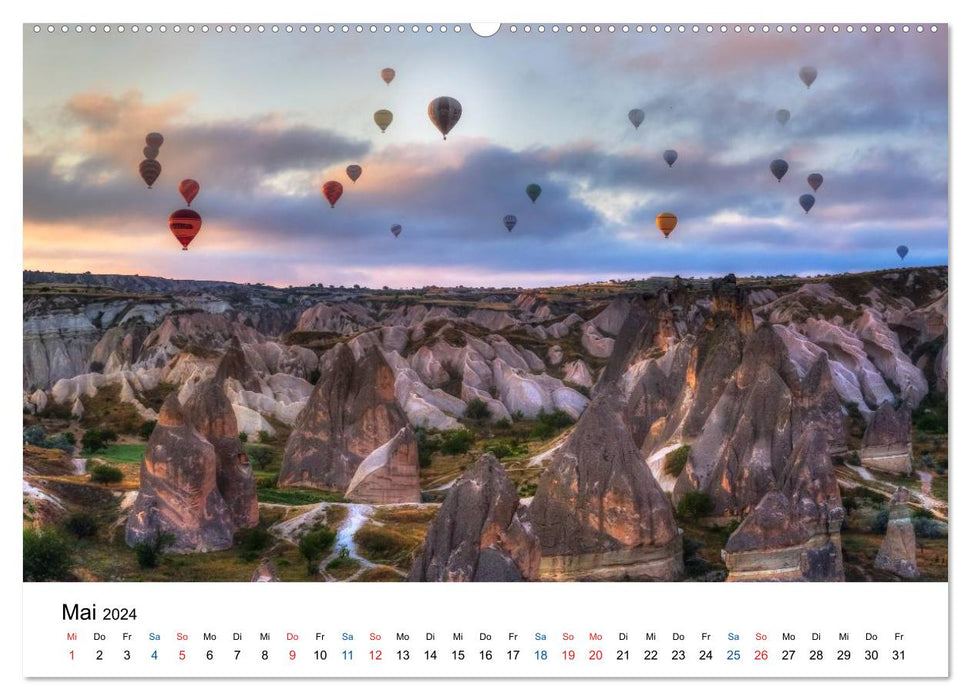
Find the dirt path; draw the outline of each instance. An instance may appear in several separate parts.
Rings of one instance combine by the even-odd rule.
[[[931,495],[932,475],[926,472],[918,471],[917,474],[921,482],[921,492],[916,492],[910,488],[905,487],[914,499],[919,502],[922,507],[930,511],[938,518],[946,522],[948,521],[948,503]],[[841,486],[853,487],[861,484],[885,494],[889,498],[897,490],[897,484],[879,479],[870,471],[862,467],[848,466],[849,470],[856,474],[861,481],[855,482],[844,479],[839,479]]]

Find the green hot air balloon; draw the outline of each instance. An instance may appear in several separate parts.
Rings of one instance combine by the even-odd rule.
[[[374,121],[383,134],[393,120],[393,114],[390,110],[384,109],[380,109],[374,113]]]
[[[527,195],[533,203],[537,200],[541,193],[542,189],[538,184],[532,183],[527,186],[525,191]]]

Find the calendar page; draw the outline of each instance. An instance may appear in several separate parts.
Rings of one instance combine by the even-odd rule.
[[[23,24],[22,423],[23,675],[29,678],[940,678],[949,676],[948,24],[944,23],[652,23],[28,22]]]

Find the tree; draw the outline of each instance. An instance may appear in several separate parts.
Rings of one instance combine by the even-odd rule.
[[[488,419],[491,415],[490,409],[484,400],[477,398],[472,398],[466,403],[465,417],[474,421],[479,421]]]
[[[298,547],[301,554],[307,561],[307,572],[309,576],[315,574],[317,564],[322,555],[333,545],[336,540],[336,533],[325,527],[318,527],[304,534],[299,540]]]
[[[151,569],[157,567],[161,553],[163,552],[164,548],[174,543],[176,538],[173,534],[156,530],[153,538],[149,540],[135,545],[134,550],[139,567],[143,569]]]
[[[101,451],[107,448],[108,444],[117,440],[117,435],[113,430],[98,428],[90,428],[83,434],[81,442],[84,451],[90,453]]]
[[[72,562],[72,548],[68,541],[53,529],[45,528],[40,530],[28,529],[23,530],[23,581],[63,581],[68,579]]]

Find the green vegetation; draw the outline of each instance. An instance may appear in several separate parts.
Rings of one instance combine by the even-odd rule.
[[[107,446],[104,450],[98,453],[98,459],[110,462],[124,464],[133,464],[140,465],[145,454],[147,445],[144,443],[116,443]]]
[[[714,504],[711,498],[707,493],[699,491],[691,491],[683,495],[679,501],[676,508],[676,514],[679,519],[696,520],[711,514],[714,509]]]
[[[137,435],[144,420],[137,412],[132,404],[120,399],[120,388],[116,385],[107,385],[100,388],[95,396],[91,397],[83,395],[80,398],[84,408],[83,415],[80,421],[82,427],[98,429],[111,432],[117,435]]]
[[[272,447],[259,444],[245,445],[245,450],[247,454],[250,465],[255,470],[263,470],[272,462],[275,453]]]
[[[929,394],[913,412],[912,417],[914,427],[919,431],[934,434],[946,434],[948,430],[948,402],[946,396],[939,394]]]
[[[468,401],[466,405],[465,417],[470,420],[475,421],[483,421],[488,419],[492,415],[486,402],[477,398],[473,398]]]
[[[245,432],[240,432],[238,436],[239,440],[244,444],[248,442],[248,434]]]
[[[76,439],[73,433],[69,432],[64,432],[48,437],[42,425],[33,425],[23,430],[23,439],[26,444],[49,449],[59,449],[69,454],[72,453],[76,444]]]
[[[675,478],[679,477],[685,468],[690,451],[690,445],[683,445],[666,454],[663,470],[666,475]]]
[[[65,521],[64,526],[66,531],[79,539],[92,537],[96,535],[98,530],[98,523],[96,518],[92,515],[88,513],[74,513]]]
[[[313,575],[316,571],[317,564],[322,556],[331,548],[336,540],[336,532],[325,527],[316,527],[305,534],[299,539],[298,547],[301,554],[307,562],[307,575]]]
[[[91,481],[100,484],[108,484],[119,483],[124,480],[124,474],[121,469],[113,466],[102,464],[98,464],[91,467],[89,471]]]
[[[174,543],[175,539],[174,535],[165,532],[157,531],[153,539],[147,542],[143,542],[135,545],[134,550],[139,568],[144,569],[153,569],[158,566],[161,554],[166,547]]]
[[[557,409],[550,413],[541,410],[536,418],[536,423],[530,431],[530,437],[541,440],[548,440],[564,429],[572,425],[574,422],[573,418],[563,410]]]
[[[361,582],[397,582],[403,580],[403,576],[398,571],[391,567],[383,566],[379,566],[367,569],[357,578],[356,581]]]
[[[483,452],[491,452],[496,458],[501,460],[510,457],[527,455],[529,450],[527,445],[517,438],[513,438],[509,440],[501,440],[484,443]]]
[[[353,558],[346,556],[339,556],[328,563],[325,569],[328,574],[339,580],[344,580],[351,576],[359,570],[361,566],[360,562]]]
[[[466,454],[469,450],[475,441],[475,434],[470,431],[462,429],[445,430],[441,435],[440,451],[444,454],[449,455],[453,455]]]
[[[139,428],[138,435],[145,440],[149,439],[157,424],[157,421],[153,420],[145,420]]]
[[[30,529],[23,530],[23,581],[68,581],[72,564],[72,545],[53,528],[45,528],[40,530]]]
[[[259,443],[264,444],[270,443],[274,441],[273,437],[270,434],[267,430],[259,430],[257,439]]]
[[[339,493],[306,488],[285,488],[267,487],[257,486],[257,498],[259,502],[294,506],[307,505],[325,502],[343,502],[343,494]]]
[[[255,527],[239,529],[235,536],[235,540],[240,549],[240,557],[247,561],[255,561],[258,557],[260,552],[266,548],[271,542],[271,538],[265,526],[260,524]]]
[[[117,433],[113,430],[109,428],[89,428],[83,435],[81,441],[82,449],[85,453],[89,454],[105,450],[110,444],[118,439]]]

